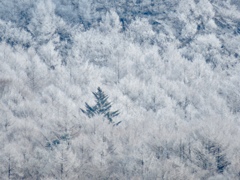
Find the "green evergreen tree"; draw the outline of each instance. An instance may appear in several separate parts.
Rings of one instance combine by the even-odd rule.
[[[97,92],[93,92],[93,96],[94,94],[96,104],[93,106],[91,106],[87,103],[85,103],[85,106],[86,110],[81,109],[81,111],[85,114],[90,118],[96,115],[103,115],[110,121],[108,122],[113,122],[113,117],[115,117],[119,115],[119,110],[115,111],[110,111],[111,107],[111,103],[109,102],[108,101],[108,96],[102,91],[100,87],[98,87],[97,90]],[[119,125],[119,122],[118,123]]]

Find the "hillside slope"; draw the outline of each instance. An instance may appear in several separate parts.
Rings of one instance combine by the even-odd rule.
[[[4,179],[175,179],[240,179],[240,142],[236,140],[240,135],[239,129],[240,121],[240,45],[240,14],[238,1],[196,0],[118,0],[68,0],[39,0],[35,2],[28,0],[1,0],[0,5],[0,139],[0,176]],[[103,98],[97,98],[98,86],[105,93],[111,106],[101,112],[98,108],[107,105]],[[119,109],[120,115],[111,116],[113,122],[109,122],[109,113]],[[94,115],[84,113],[87,107]]]

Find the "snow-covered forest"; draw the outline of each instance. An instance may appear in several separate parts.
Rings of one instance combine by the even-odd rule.
[[[0,179],[7,180],[88,180],[131,180],[156,180],[218,180],[240,180],[240,0],[234,0],[30,0],[0,0]]]

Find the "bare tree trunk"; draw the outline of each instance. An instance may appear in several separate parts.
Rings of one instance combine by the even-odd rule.
[[[10,180],[11,178],[11,157],[9,155],[9,157],[8,161],[9,159],[8,164],[8,179]]]

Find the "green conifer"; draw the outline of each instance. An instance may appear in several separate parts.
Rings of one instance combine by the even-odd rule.
[[[87,103],[85,103],[85,106],[86,110],[81,109],[81,111],[85,114],[90,118],[96,115],[102,115],[108,119],[110,121],[108,122],[113,122],[112,118],[118,116],[119,114],[119,110],[115,111],[110,111],[111,107],[111,102],[108,102],[108,96],[102,91],[100,87],[98,87],[97,90],[97,92],[93,92],[93,96],[94,94],[96,104],[93,106],[91,106]]]

